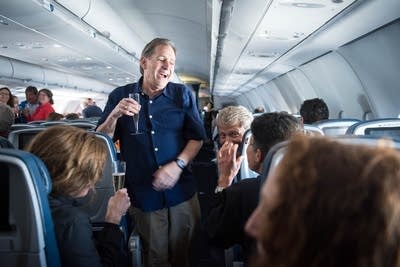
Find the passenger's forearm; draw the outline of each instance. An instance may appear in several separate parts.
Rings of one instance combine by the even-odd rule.
[[[106,134],[112,138],[114,134],[118,117],[116,117],[111,114],[110,114],[104,122],[100,125],[98,127],[96,131],[99,132],[101,132]]]
[[[203,142],[202,140],[189,140],[182,152],[177,157],[185,161],[186,164],[188,164],[198,153],[202,146]]]

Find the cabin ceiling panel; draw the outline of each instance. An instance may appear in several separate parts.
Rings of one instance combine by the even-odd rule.
[[[208,83],[210,70],[210,54],[211,44],[210,21],[208,1],[189,1],[177,0],[169,1],[167,6],[164,1],[156,0],[139,1],[128,3],[122,0],[122,5],[138,14],[138,18],[125,11],[121,13],[125,21],[129,21],[131,27],[136,28],[136,22],[140,25],[145,24],[137,20],[143,19],[148,22],[152,26],[147,26],[153,30],[153,35],[142,35],[142,38],[147,42],[156,37],[164,37],[170,39],[177,46],[177,59],[175,71],[180,78],[186,80],[189,75],[203,81],[203,83]],[[112,6],[119,10],[124,9],[119,5],[113,2]],[[159,8],[161,4],[164,8]],[[179,7],[178,12],[175,7]]]
[[[239,14],[233,14],[243,17],[232,19],[232,24],[226,38],[225,49],[229,49],[231,58],[222,57],[221,70],[222,75],[216,77],[214,88],[214,93],[222,94],[228,85],[232,86],[232,82],[228,81],[232,77],[231,73],[251,72],[251,65],[255,65],[259,71],[254,72],[252,77],[242,76],[241,80],[235,79],[237,91],[242,93],[259,85],[259,83],[254,82],[257,76],[266,76],[274,78],[284,72],[270,73],[270,68],[278,60],[289,51],[294,49],[297,45],[310,36],[327,21],[351,4],[355,0],[333,1],[329,0],[313,1],[305,1],[283,0],[277,1],[257,2],[258,6],[254,3],[251,5],[245,1],[235,1],[235,10],[239,10],[239,7],[245,9],[246,5],[251,7],[253,14],[247,13],[244,11]],[[303,51],[306,57],[302,56],[299,64],[303,63],[305,58],[310,59],[310,53],[314,50]],[[317,50],[317,52],[312,54],[312,58],[317,57],[321,54],[321,50]],[[283,67],[277,67],[274,71],[282,69],[286,70],[291,68]],[[245,17],[247,23],[240,23]],[[252,26],[246,29],[243,25]],[[259,12],[254,14],[255,9]],[[255,60],[251,58],[257,58],[260,60]],[[247,22],[248,17],[251,22]],[[326,53],[324,49],[322,53]]]
[[[87,30],[89,26],[78,29],[78,22],[73,20],[74,15],[65,15],[65,10],[55,5],[53,11],[47,9],[33,1],[13,0],[15,1],[0,1],[0,18],[4,21],[0,25],[1,34],[0,39],[0,52],[4,55],[25,62],[71,74],[88,77],[109,84],[120,85],[132,80],[139,76],[139,71],[134,59],[119,50],[117,46],[111,46],[92,35]],[[64,20],[56,15],[57,12],[64,14]]]
[[[167,37],[177,45],[178,53],[174,82],[179,79],[188,82],[199,81],[204,85],[210,82],[213,94],[222,97],[237,96],[264,84],[288,71],[295,69],[307,62],[314,60],[399,17],[400,1],[394,0],[377,1],[373,0],[318,0],[255,0],[251,1],[245,0],[173,0],[169,1],[157,0],[138,1],[124,0],[0,0],[0,14],[7,25],[0,23],[0,54],[46,68],[52,68],[71,75],[80,75],[115,86],[136,80],[139,76],[138,57],[145,43],[156,37]]]

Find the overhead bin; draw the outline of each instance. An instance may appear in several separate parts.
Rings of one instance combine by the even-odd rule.
[[[66,73],[52,69],[46,68],[36,65],[0,56],[0,78],[14,79],[21,80],[28,82],[43,84],[44,86],[55,87],[76,88],[76,89],[100,92],[111,90],[116,87],[114,85],[103,83],[93,79],[82,76]]]
[[[10,59],[4,57],[0,57],[0,76],[5,77],[12,77],[13,73],[13,71]]]
[[[56,2],[63,6],[70,11],[80,18],[83,18],[89,11],[91,4],[92,1],[90,0],[80,0],[76,1],[66,0],[57,0],[53,2]]]
[[[128,52],[136,55],[136,57],[140,57],[141,51],[146,43],[129,27],[126,24],[106,1],[102,0],[98,0],[94,1],[86,0],[73,1],[67,0],[59,0],[54,2],[56,2],[64,7],[77,16],[92,27],[96,29],[99,33],[113,41],[128,51]]]
[[[12,78],[24,80],[29,82],[31,80],[39,83],[43,83],[45,82],[44,75],[44,71],[42,67],[36,65],[30,64],[28,64],[24,62],[15,60],[11,60],[11,65],[13,69],[13,73]]]
[[[54,70],[50,69],[46,69],[45,74],[45,84],[56,85],[60,86],[61,87],[69,87],[68,84],[67,74]]]
[[[6,57],[0,56],[0,76],[4,78],[11,79],[16,79],[25,81],[29,82],[30,81],[34,81],[40,83],[44,83],[44,69],[39,66],[27,63]]]

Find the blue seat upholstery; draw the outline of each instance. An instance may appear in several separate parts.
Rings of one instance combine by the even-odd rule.
[[[0,149],[0,164],[1,174],[0,178],[1,202],[1,211],[0,258],[2,266],[60,266],[60,261],[53,223],[47,197],[51,190],[51,181],[47,169],[42,161],[32,154],[22,151],[14,149]]]
[[[360,120],[356,119],[326,119],[328,120],[324,120],[313,123],[314,126],[316,126],[321,129],[324,133],[324,135],[332,136],[339,135],[344,135],[349,127],[354,124],[360,122]]]
[[[359,135],[371,135],[384,136],[395,137],[400,138],[400,119],[396,118],[387,118],[383,119],[376,119],[367,121],[363,121],[350,126],[347,130],[346,134]]]

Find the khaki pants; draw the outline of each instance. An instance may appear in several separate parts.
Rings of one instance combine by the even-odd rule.
[[[133,215],[135,226],[141,238],[143,246],[142,254],[144,258],[144,266],[171,267],[190,267],[190,255],[195,254],[193,250],[195,246],[194,242],[197,238],[200,227],[200,207],[196,193],[192,198],[178,205],[172,207],[150,212],[144,212],[137,208],[133,208]]]

